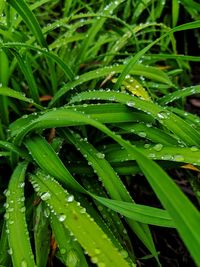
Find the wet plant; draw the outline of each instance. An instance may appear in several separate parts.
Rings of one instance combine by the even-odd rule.
[[[192,55],[186,48],[180,56],[178,49],[177,33],[182,33],[187,39],[187,32],[191,32],[198,47],[198,38],[197,33],[200,26],[200,4],[194,1],[87,1],[61,1],[41,0],[35,1],[9,0],[0,2],[0,131],[1,183],[0,214],[1,218],[0,259],[0,266],[29,267],[61,266],[78,267],[97,266],[101,267],[152,266],[166,266],[155,237],[158,229],[163,228],[175,231],[183,242],[186,250],[196,265],[200,264],[200,243],[199,182],[198,178],[200,162],[200,118],[185,109],[186,98],[200,93],[200,85],[192,83],[190,62],[200,62],[200,57]],[[139,184],[143,179],[143,189],[153,196],[153,204],[147,200],[136,198],[137,192],[133,190],[133,186]],[[182,177],[190,186],[193,198],[189,198],[176,181]],[[181,24],[178,16],[181,9],[186,15],[185,21]]]

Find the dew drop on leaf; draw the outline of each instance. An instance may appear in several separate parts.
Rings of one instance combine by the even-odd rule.
[[[124,250],[120,251],[120,252],[123,258],[127,258],[128,256],[128,252],[125,250]]]
[[[92,257],[91,260],[92,263],[98,263],[98,258],[96,257]]]
[[[146,137],[146,133],[144,132],[140,132],[137,134],[141,137]]]
[[[65,221],[66,217],[66,215],[65,214],[61,214],[58,216],[58,220],[61,222]]]
[[[86,209],[84,208],[83,207],[80,211],[81,215],[82,214],[86,213]]]
[[[148,156],[148,157],[153,158],[155,158],[155,154],[154,153],[150,153]]]
[[[20,188],[24,188],[25,184],[24,182],[20,183],[19,183],[18,187]]]
[[[168,113],[164,111],[162,111],[157,114],[157,115],[159,119],[164,119],[168,118]]]
[[[45,201],[51,198],[51,194],[48,192],[46,192],[41,195],[41,199]]]
[[[12,248],[11,248],[7,250],[7,253],[10,255],[14,254],[13,253]]]
[[[130,101],[126,103],[128,105],[126,106],[133,107],[135,106],[135,103],[132,101]]]
[[[74,196],[73,195],[69,195],[67,198],[67,202],[70,203],[74,201]]]
[[[163,147],[163,145],[161,144],[157,144],[152,148],[157,151],[161,151]]]
[[[9,213],[5,213],[4,216],[4,217],[6,220],[9,219]]]
[[[173,156],[168,154],[164,155],[162,157],[163,160],[172,160],[173,158]]]
[[[184,157],[181,155],[175,155],[174,158],[174,160],[180,162],[184,161]]]
[[[68,252],[67,259],[67,263],[66,261],[67,266],[78,266],[79,264],[79,259],[77,254],[75,250],[73,249],[72,249]]]
[[[20,208],[20,212],[24,213],[26,209],[27,208],[24,207]]]
[[[198,151],[198,148],[195,146],[193,146],[189,149],[194,152]]]
[[[146,143],[148,144],[144,144],[144,148],[146,148],[146,149],[150,147],[150,144]]]
[[[105,158],[105,155],[102,153],[98,152],[96,155],[98,158],[103,159]]]

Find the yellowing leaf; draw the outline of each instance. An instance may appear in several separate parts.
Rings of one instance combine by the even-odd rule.
[[[151,101],[151,99],[148,93],[144,88],[137,80],[133,78],[129,75],[123,80],[121,88],[122,90],[126,90],[139,97],[142,99],[149,101]],[[112,82],[115,83],[117,79],[112,79]]]
[[[196,171],[199,172],[200,172],[200,170],[196,167],[191,164],[187,164],[180,167],[182,167],[183,168]]]

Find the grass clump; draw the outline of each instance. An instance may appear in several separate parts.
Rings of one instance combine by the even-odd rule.
[[[156,266],[179,266],[174,263],[180,260],[179,264],[200,265],[200,245],[199,182],[198,177],[200,161],[200,122],[199,117],[187,109],[189,97],[198,102],[200,86],[192,80],[192,66],[200,61],[200,57],[195,55],[199,41],[198,30],[200,26],[200,5],[194,1],[88,1],[57,1],[43,0],[39,1],[10,0],[0,3],[0,107],[1,189],[0,212],[1,219],[0,258],[0,266],[28,267],[63,266],[78,267],[97,266],[101,267]],[[168,249],[175,235],[175,245],[184,251],[185,259],[177,259],[178,252],[172,257],[173,249]],[[190,39],[191,35],[193,39],[194,51],[190,51]],[[159,237],[160,233],[166,241],[164,247]],[[179,13],[186,14],[183,22],[180,18]],[[169,233],[166,238],[166,228]]]

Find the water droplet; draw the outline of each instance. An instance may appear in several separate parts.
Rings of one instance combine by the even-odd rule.
[[[25,201],[25,197],[24,196],[20,198],[20,201],[23,202]]]
[[[9,213],[5,213],[4,216],[4,217],[7,221],[9,218]]]
[[[155,154],[154,153],[150,153],[148,156],[148,157],[153,158],[155,158]]]
[[[150,144],[144,144],[144,148],[146,148],[146,149],[150,147]]]
[[[41,195],[41,199],[45,201],[51,198],[51,194],[48,192],[46,192]]]
[[[91,260],[92,263],[98,263],[98,258],[96,257],[92,257]]]
[[[5,190],[4,192],[5,196],[10,196],[10,191],[9,190]]]
[[[84,209],[83,207],[80,211],[81,214],[85,213],[86,211],[85,207]]]
[[[174,158],[174,160],[180,162],[184,161],[184,157],[181,155],[175,155]]]
[[[98,267],[106,267],[105,263],[101,262],[99,262],[98,265]]]
[[[68,252],[66,264],[68,266],[78,266],[79,261],[80,261],[77,254],[75,250],[72,249]]]
[[[198,151],[198,148],[195,146],[193,146],[189,149],[194,152]]]
[[[131,101],[130,101],[126,103],[128,105],[126,106],[133,107],[135,106],[135,102]]]
[[[103,159],[105,158],[105,154],[98,152],[96,155],[98,158]]]
[[[44,211],[44,215],[47,219],[48,218],[50,214],[50,211],[47,207]]]
[[[159,119],[164,119],[168,118],[169,113],[164,111],[162,111],[157,114],[157,115]]]
[[[12,248],[11,248],[7,250],[7,252],[10,256],[11,255],[13,254],[13,252]]]
[[[163,160],[172,160],[173,158],[173,156],[168,154],[164,155],[162,157]]]
[[[65,221],[66,217],[66,215],[65,214],[61,214],[58,216],[58,220],[61,222]]]
[[[137,134],[141,137],[146,137],[146,133],[144,132],[140,132]]]
[[[24,188],[25,184],[26,183],[22,182],[20,183],[19,183],[18,187],[20,188]]]
[[[74,196],[73,195],[69,195],[67,198],[67,202],[69,203],[74,201]]]
[[[128,252],[125,250],[124,250],[120,251],[120,252],[123,258],[127,258],[128,256]]]
[[[27,208],[23,207],[19,210],[23,213],[27,210],[25,209]]]
[[[163,147],[163,145],[161,144],[157,144],[152,148],[157,151],[161,151]]]
[[[2,205],[6,208],[10,207],[8,206],[10,205],[6,202]]]

